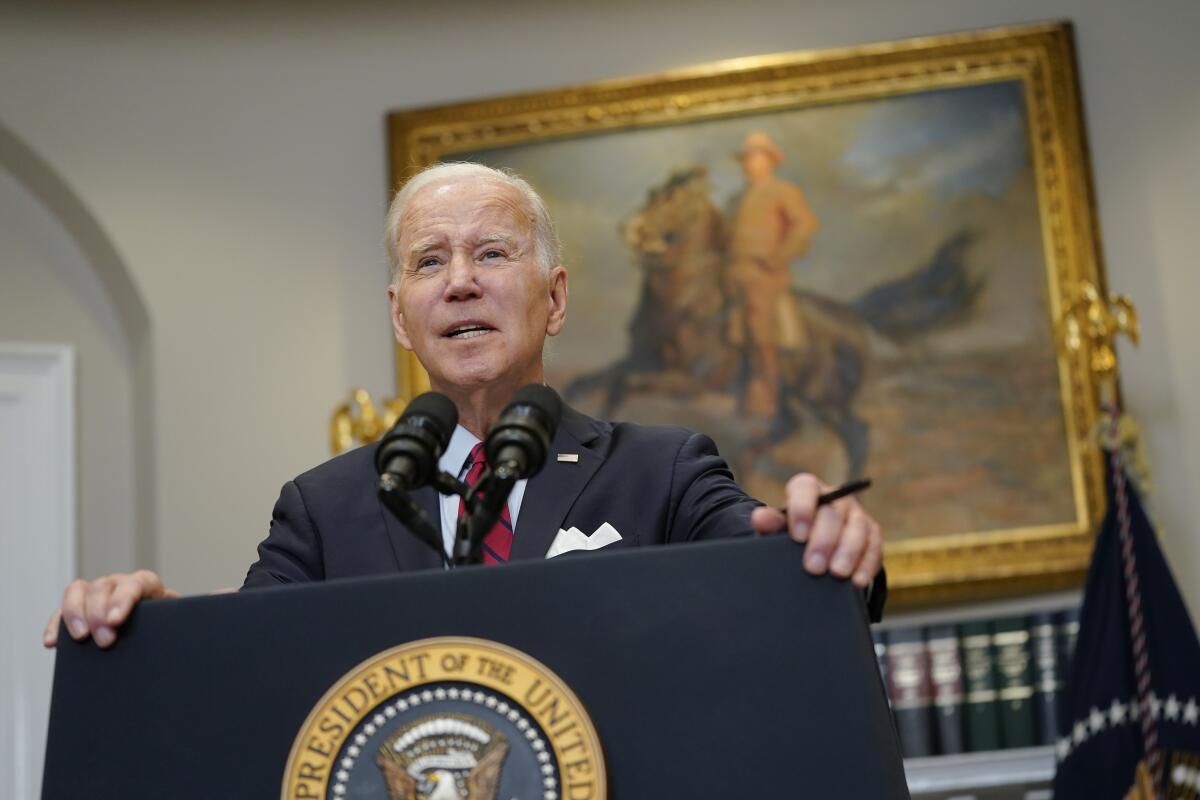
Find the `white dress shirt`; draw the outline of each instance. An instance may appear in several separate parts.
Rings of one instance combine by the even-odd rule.
[[[455,430],[446,449],[439,460],[439,469],[464,480],[467,469],[467,459],[472,449],[480,440],[468,430],[459,425]],[[448,556],[452,554],[457,525],[460,498],[456,495],[441,494],[440,501],[441,531],[445,550]],[[520,479],[514,484],[507,503],[511,523],[515,532],[521,504],[528,479]]]

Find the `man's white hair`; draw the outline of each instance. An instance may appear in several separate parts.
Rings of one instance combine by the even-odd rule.
[[[410,201],[419,190],[434,183],[476,179],[496,180],[515,188],[527,203],[532,216],[535,259],[544,274],[548,275],[551,269],[561,263],[561,245],[545,203],[529,183],[511,171],[471,162],[452,162],[431,165],[412,177],[396,192],[386,216],[386,246],[391,268],[391,283],[397,286],[403,273],[404,260],[398,250],[401,223]]]

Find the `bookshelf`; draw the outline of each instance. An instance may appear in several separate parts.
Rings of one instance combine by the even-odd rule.
[[[1047,746],[906,759],[904,763],[909,790],[914,800],[1022,800],[1051,800],[1050,788],[1055,770],[1054,747]]]
[[[906,758],[905,767],[909,788],[914,800],[1050,800],[1055,767],[1054,747],[1043,745]],[[891,613],[875,628],[890,635],[889,641],[910,641],[914,629],[923,631],[922,636],[935,636],[937,631],[970,629],[972,623],[985,623],[990,630],[1000,621],[1080,607],[1081,591],[1068,591],[1027,596],[952,607]],[[902,737],[912,735],[912,728],[899,721]],[[930,637],[929,648],[933,652],[934,641]],[[961,648],[966,640],[959,639]]]

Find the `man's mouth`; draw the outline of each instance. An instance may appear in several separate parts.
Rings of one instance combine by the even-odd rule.
[[[479,337],[493,330],[491,327],[481,323],[472,322],[461,324],[453,327],[446,332],[444,336],[454,339],[461,340]]]

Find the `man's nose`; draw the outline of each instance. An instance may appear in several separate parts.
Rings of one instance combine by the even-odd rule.
[[[462,300],[480,296],[481,292],[477,279],[477,267],[471,258],[462,254],[455,254],[451,258],[446,271],[447,280],[445,292],[445,300]]]

